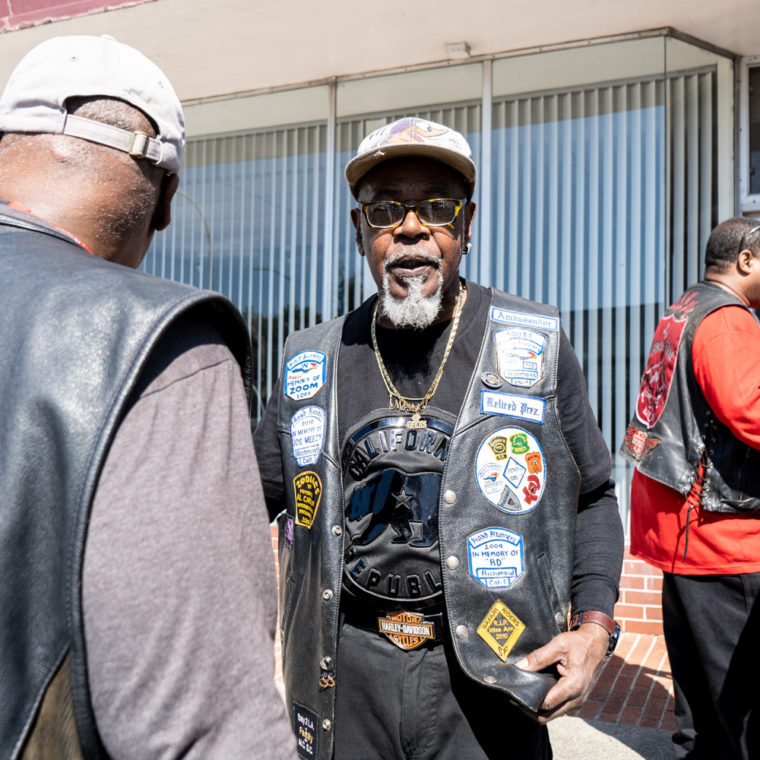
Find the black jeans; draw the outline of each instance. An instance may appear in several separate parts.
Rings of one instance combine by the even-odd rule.
[[[676,758],[722,760],[755,760],[760,757],[760,612],[760,573],[729,575],[678,575],[664,573],[662,601],[665,638],[674,682],[677,731],[673,736]]]
[[[515,708],[503,693],[477,685],[461,672],[447,643],[405,652],[376,633],[344,624],[340,632],[336,678],[335,760],[490,760],[511,758],[515,760],[550,760],[552,756],[547,730]]]

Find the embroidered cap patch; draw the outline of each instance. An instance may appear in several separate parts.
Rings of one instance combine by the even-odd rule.
[[[311,529],[320,503],[322,492],[322,484],[319,475],[311,470],[299,474],[293,479],[296,513],[295,524]]]
[[[378,618],[378,630],[398,647],[404,650],[411,650],[420,646],[426,641],[435,639],[434,622],[425,620],[422,614],[400,611],[383,618]]]
[[[496,601],[478,627],[477,632],[502,661],[506,662],[508,656],[526,627],[512,611],[501,601]]]

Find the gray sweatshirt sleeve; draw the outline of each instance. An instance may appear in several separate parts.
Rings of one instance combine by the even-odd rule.
[[[276,614],[275,570],[269,529],[249,427],[247,406],[238,368],[228,349],[212,334],[199,337],[196,331],[189,347],[187,336],[163,341],[160,366],[143,386],[118,430],[107,457],[94,502],[84,560],[83,600],[89,683],[98,728],[107,751],[114,758],[266,758],[272,760],[295,758],[295,743],[274,678],[273,640]]]

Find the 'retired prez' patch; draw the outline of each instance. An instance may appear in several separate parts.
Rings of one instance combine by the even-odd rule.
[[[295,400],[302,400],[313,397],[326,382],[327,357],[322,351],[304,351],[297,354],[285,364],[283,387],[285,394]]]
[[[506,662],[508,656],[525,629],[525,625],[519,619],[502,601],[496,601],[478,627],[477,632],[502,661]]]
[[[434,623],[425,619],[423,615],[416,613],[404,611],[400,611],[396,613],[389,614],[384,618],[378,618],[378,630],[400,649],[407,650],[413,650],[429,640],[433,640],[435,636]]]
[[[295,524],[311,529],[320,503],[322,492],[322,484],[319,475],[312,471],[307,471],[298,474],[293,480],[296,514]]]

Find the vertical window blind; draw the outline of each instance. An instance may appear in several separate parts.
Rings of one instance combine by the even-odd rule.
[[[464,259],[462,273],[470,279],[557,306],[587,378],[591,402],[611,451],[616,452],[625,431],[656,322],[667,304],[699,276],[707,236],[716,222],[716,75],[710,67],[660,76],[496,98],[488,105],[490,134],[482,139],[483,103],[466,102],[416,110],[368,114],[336,121],[331,143],[326,122],[190,140],[171,227],[156,237],[143,268],[151,273],[222,292],[241,309],[251,332],[254,348],[255,418],[259,417],[279,373],[283,342],[289,332],[349,311],[375,290],[367,266],[356,250],[349,210],[354,205],[343,178],[344,167],[366,132],[403,115],[417,115],[452,126],[466,135],[486,183],[480,182],[474,200],[487,209],[488,230],[476,223],[472,253]],[[623,513],[626,518],[629,468],[616,458],[615,471]],[[327,193],[329,161],[334,172],[334,195]],[[324,251],[329,226],[332,251]],[[324,303],[332,304],[331,313],[322,313]]]

